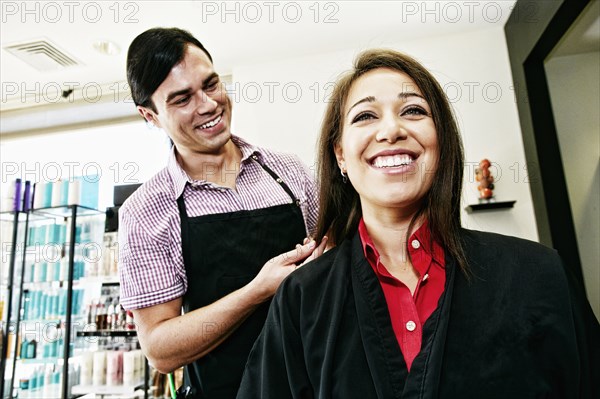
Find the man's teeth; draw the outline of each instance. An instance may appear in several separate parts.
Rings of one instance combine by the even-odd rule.
[[[378,168],[395,167],[407,165],[412,164],[413,160],[409,155],[405,154],[397,154],[399,155],[387,156],[382,156],[375,158],[372,165]]]
[[[218,116],[218,117],[211,121],[204,124],[199,127],[200,129],[204,129],[212,127],[219,123],[221,119],[221,115]]]

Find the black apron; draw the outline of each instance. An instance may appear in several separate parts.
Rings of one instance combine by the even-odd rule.
[[[299,201],[283,180],[256,156],[252,154],[251,159],[256,161],[282,188],[291,197],[292,203],[267,208],[193,217],[188,218],[182,194],[177,200],[181,219],[182,251],[188,284],[187,291],[183,298],[183,308],[185,313],[208,305],[249,283],[255,277],[266,262],[276,256],[293,249],[307,235]],[[265,322],[270,301],[259,306],[226,340],[204,357],[186,366],[184,371],[184,386],[189,385],[195,389],[198,398],[223,399],[235,398],[242,376],[248,355]],[[197,326],[200,335],[222,327],[209,323]]]

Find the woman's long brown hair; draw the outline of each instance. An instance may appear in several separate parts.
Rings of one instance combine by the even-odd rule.
[[[367,72],[380,68],[395,70],[408,75],[417,85],[430,107],[437,134],[439,159],[431,187],[424,199],[423,204],[410,223],[407,233],[407,241],[415,223],[421,216],[427,220],[433,238],[441,244],[446,252],[454,258],[463,272],[468,275],[468,267],[460,234],[461,223],[460,214],[460,203],[463,175],[464,156],[460,134],[450,105],[439,83],[420,63],[408,56],[392,50],[375,49],[363,52],[357,58],[353,69],[339,79],[334,89],[323,122],[318,147],[318,175],[320,186],[320,211],[316,235],[317,243],[327,234],[331,243],[338,244],[354,235],[357,229],[362,213],[359,195],[350,182],[344,183],[337,162],[334,151],[336,144],[340,143],[344,121],[343,112],[349,92],[354,82]]]

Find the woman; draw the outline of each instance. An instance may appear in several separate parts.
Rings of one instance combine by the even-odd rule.
[[[326,114],[320,138],[319,162],[321,211],[316,241],[326,234],[336,247],[288,277],[274,298],[267,322],[249,357],[238,398],[282,399],[289,398],[560,398],[597,397],[600,328],[578,284],[568,277],[556,252],[531,241],[462,229],[460,223],[460,200],[463,164],[462,146],[452,111],[439,84],[424,67],[409,57],[393,51],[375,50],[360,54],[353,70],[338,82]]]

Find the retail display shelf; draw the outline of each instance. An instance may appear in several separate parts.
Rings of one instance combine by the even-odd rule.
[[[23,290],[27,291],[34,290],[41,290],[39,289],[47,290],[55,288],[64,288],[68,284],[68,280],[61,280],[57,281],[48,281],[26,282],[23,283]],[[73,280],[74,286],[79,280]]]
[[[5,212],[0,212],[0,221],[6,221],[10,222],[14,221],[15,216],[16,214],[21,215],[24,217],[28,216],[30,221],[34,221],[38,220],[47,219],[48,217],[42,214],[35,214],[31,212],[26,212],[20,211],[16,212],[14,211],[3,211]]]
[[[68,280],[58,280],[56,281],[49,281],[27,282],[23,282],[23,290],[28,291],[33,290],[46,289],[57,289],[61,288],[66,289],[69,282]],[[81,278],[82,279],[72,280],[73,287],[78,288],[82,288],[78,286],[87,284],[93,282],[87,279]]]
[[[119,280],[119,276],[117,275],[110,275],[106,276],[91,276],[83,277],[78,280],[77,281],[82,284],[91,283],[100,283],[106,285],[117,285],[120,283]]]
[[[137,389],[143,388],[144,383],[142,379],[137,384],[129,385],[76,385],[72,387],[71,394],[76,395],[83,395],[87,394],[92,393],[99,395],[122,395],[133,394]]]
[[[104,212],[100,211],[96,209],[84,206],[78,205],[69,205],[67,206],[60,206],[40,208],[36,208],[32,210],[32,215],[36,215],[50,217],[67,217],[72,215],[74,207],[77,215],[78,216],[104,215]]]
[[[78,331],[77,334],[78,337],[133,337],[137,336],[137,330],[96,330],[94,331]]]
[[[11,211],[2,211],[4,212],[0,212],[0,220],[2,221],[6,221],[10,222],[14,221],[15,215],[20,214],[26,215],[26,212],[18,211],[19,212]]]
[[[464,208],[468,213],[472,213],[482,211],[505,209],[512,208],[517,201],[507,201],[495,202],[495,201],[476,203],[478,204],[471,204]]]
[[[57,357],[49,357],[43,358],[45,357],[29,358],[19,358],[18,360],[24,364],[31,364],[35,365],[44,364],[53,364],[62,365],[63,363],[63,358],[59,356],[55,356]]]
[[[66,322],[66,316],[57,316],[59,317],[45,318],[25,319],[19,320],[19,324],[20,323],[27,326],[36,325],[40,326],[40,328],[50,328],[51,325],[57,326],[62,329]],[[72,325],[84,325],[85,315],[72,315],[71,320]]]

